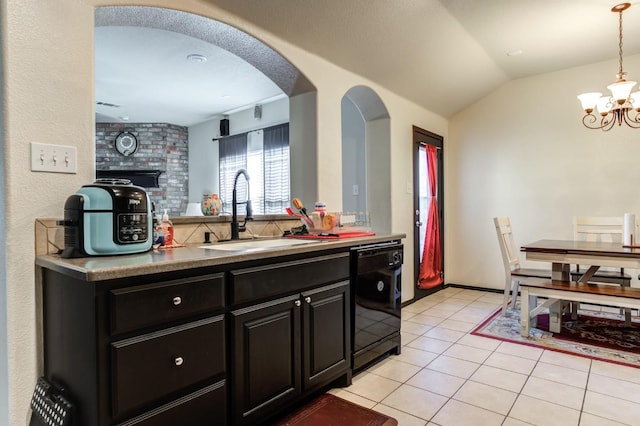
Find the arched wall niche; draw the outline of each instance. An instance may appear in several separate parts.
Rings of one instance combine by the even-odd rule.
[[[391,163],[390,118],[387,108],[375,91],[365,86],[355,86],[346,92],[342,99],[342,193],[343,211],[369,211],[371,224],[374,231],[381,233],[391,232]],[[371,206],[375,206],[373,213]]]
[[[305,194],[305,199],[313,200],[317,199],[318,190],[317,177],[317,101],[316,88],[294,65],[276,51],[261,41],[239,29],[211,18],[173,9],[141,6],[105,6],[96,8],[95,15],[95,26],[133,26],[146,27],[176,32],[208,42],[228,51],[243,59],[267,76],[289,97],[290,111],[290,166],[291,194]]]

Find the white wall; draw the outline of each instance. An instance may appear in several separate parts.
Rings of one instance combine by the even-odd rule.
[[[367,189],[367,200],[369,207],[371,229],[380,233],[387,233],[392,231],[391,214],[396,206],[390,205],[391,183],[391,170],[389,166],[389,154],[391,150],[391,145],[389,137],[390,131],[390,121],[388,117],[370,121],[366,122]],[[407,257],[404,266],[406,271],[406,265],[413,260]]]
[[[219,125],[221,119],[217,118],[189,127],[189,202],[201,202],[203,194],[219,193],[219,165],[218,144],[212,140],[220,136]],[[289,118],[289,99],[285,98],[262,105],[262,119],[254,119],[254,109],[250,108],[229,115],[230,129],[230,135],[261,129],[288,122]]]
[[[367,153],[366,136],[366,123],[359,109],[346,95],[341,101],[342,123],[342,184],[342,212],[367,212],[367,178],[366,157]],[[355,195],[353,189],[354,184],[358,187],[358,194]],[[336,209],[331,206],[327,206],[330,212]]]
[[[219,120],[212,120],[195,125],[189,127],[189,142],[188,146],[189,158],[189,174],[188,197],[189,203],[200,202],[202,201],[203,194],[219,193],[219,162],[218,141],[212,137],[219,135]]]
[[[0,424],[9,424],[9,390],[7,385],[8,381],[8,351],[7,307],[7,303],[0,303]],[[4,125],[5,120],[4,113],[4,108],[0,108],[0,162],[3,166],[0,175],[0,235],[6,235],[5,196],[6,198],[5,185],[4,152],[6,148]],[[5,252],[3,249],[0,253],[0,297],[7,293],[7,265]],[[0,105],[4,105],[4,94],[3,85],[0,85]],[[0,66],[0,82],[4,82],[3,67]],[[0,30],[0,46],[2,46],[4,37],[3,33]],[[0,16],[4,15],[3,14],[0,7]]]
[[[640,213],[640,193],[637,186],[640,181],[640,130],[615,128],[609,132],[585,129],[581,121],[583,112],[576,98],[577,94],[588,91],[605,91],[617,68],[615,61],[601,63],[513,81],[455,116],[451,121],[449,138],[445,138],[445,266],[446,282],[496,288],[503,287],[504,273],[492,219],[496,216],[511,216],[517,245],[521,245],[543,238],[570,239],[572,235],[572,216],[621,216],[626,212]],[[640,56],[624,58],[631,79],[640,78]]]

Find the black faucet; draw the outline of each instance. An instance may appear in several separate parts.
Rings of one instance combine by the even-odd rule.
[[[231,234],[231,240],[239,240],[239,232],[246,232],[246,224],[247,220],[253,220],[249,186],[249,175],[245,169],[239,169],[236,173],[234,180],[232,195],[232,211]],[[244,175],[247,185],[247,199],[242,202],[237,202],[237,193],[236,188],[238,179],[240,175]],[[241,226],[238,222],[237,211],[237,204],[246,204],[246,213],[244,221]]]

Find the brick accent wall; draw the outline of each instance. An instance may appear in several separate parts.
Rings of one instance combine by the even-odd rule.
[[[145,188],[151,200],[155,205],[158,212],[162,212],[166,208],[171,216],[178,216],[186,211],[188,200],[188,127],[164,123],[96,123],[96,169],[101,170],[159,170],[163,171],[159,178],[159,188]],[[127,157],[120,154],[115,150],[114,143],[116,136],[122,131],[128,131],[135,135],[138,141],[138,149],[134,154]]]

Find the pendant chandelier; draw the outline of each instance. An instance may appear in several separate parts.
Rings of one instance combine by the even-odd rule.
[[[604,96],[599,92],[582,93],[578,97],[586,114],[582,118],[583,124],[590,129],[600,129],[604,131],[610,131],[617,122],[620,127],[623,123],[632,128],[640,128],[640,91],[631,93],[632,88],[636,85],[636,81],[626,81],[626,74],[623,70],[623,36],[622,15],[624,11],[630,7],[631,3],[622,3],[613,7],[611,11],[619,14],[619,69],[616,82],[606,86],[611,91],[611,96]],[[600,118],[593,112],[596,108]]]

